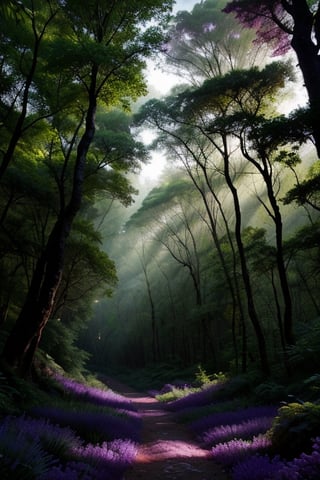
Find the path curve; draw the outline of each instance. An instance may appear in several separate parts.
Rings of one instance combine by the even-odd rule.
[[[162,404],[154,398],[131,388],[113,379],[105,378],[102,380],[113,390],[130,399],[137,410],[141,414],[143,422],[142,441],[138,449],[138,453],[133,467],[126,471],[124,480],[182,480],[230,480],[230,476],[219,465],[215,464],[209,456],[209,452],[198,444],[186,426],[178,422],[175,418],[175,414],[164,409]]]

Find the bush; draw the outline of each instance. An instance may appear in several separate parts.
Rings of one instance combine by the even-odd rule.
[[[320,405],[307,402],[303,404],[297,403],[291,403],[280,408],[277,416],[270,431],[270,437],[272,444],[272,449],[283,457],[289,459],[295,458],[302,453],[310,453],[312,448],[312,439],[318,435],[320,430]]]
[[[276,402],[282,400],[287,397],[287,393],[285,387],[276,383],[272,382],[267,382],[257,386],[254,390],[256,396],[258,401],[269,402]]]

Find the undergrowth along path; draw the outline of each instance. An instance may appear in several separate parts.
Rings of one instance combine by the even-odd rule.
[[[127,386],[112,379],[104,378],[104,382],[113,390],[132,400],[133,404],[142,417],[143,422],[142,439],[134,465],[125,472],[125,480],[157,480],[161,479],[180,480],[230,480],[230,476],[210,458],[209,451],[200,446],[186,426],[176,420],[175,413],[165,410],[162,404],[151,396],[137,392]]]

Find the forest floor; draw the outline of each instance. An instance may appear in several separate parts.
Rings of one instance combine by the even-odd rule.
[[[230,480],[230,476],[218,465],[213,462],[209,455],[209,451],[201,447],[186,426],[181,423],[175,418],[175,414],[166,410],[161,403],[151,396],[138,392],[123,384],[109,378],[103,380],[111,389],[130,399],[137,410],[141,415],[143,423],[142,439],[134,465],[125,473],[125,480],[152,480],[160,479],[177,480],[181,479],[188,480]]]

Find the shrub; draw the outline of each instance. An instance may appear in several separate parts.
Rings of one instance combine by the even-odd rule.
[[[274,402],[282,400],[287,396],[286,390],[284,386],[278,384],[273,382],[267,382],[257,386],[254,390],[254,392],[258,401],[269,402]]]
[[[312,446],[312,438],[316,437],[320,430],[320,405],[307,402],[303,404],[297,403],[291,403],[280,408],[277,416],[270,431],[270,436],[272,443],[272,448],[275,453],[280,455],[285,458],[292,459],[298,456],[302,453],[310,453]]]

